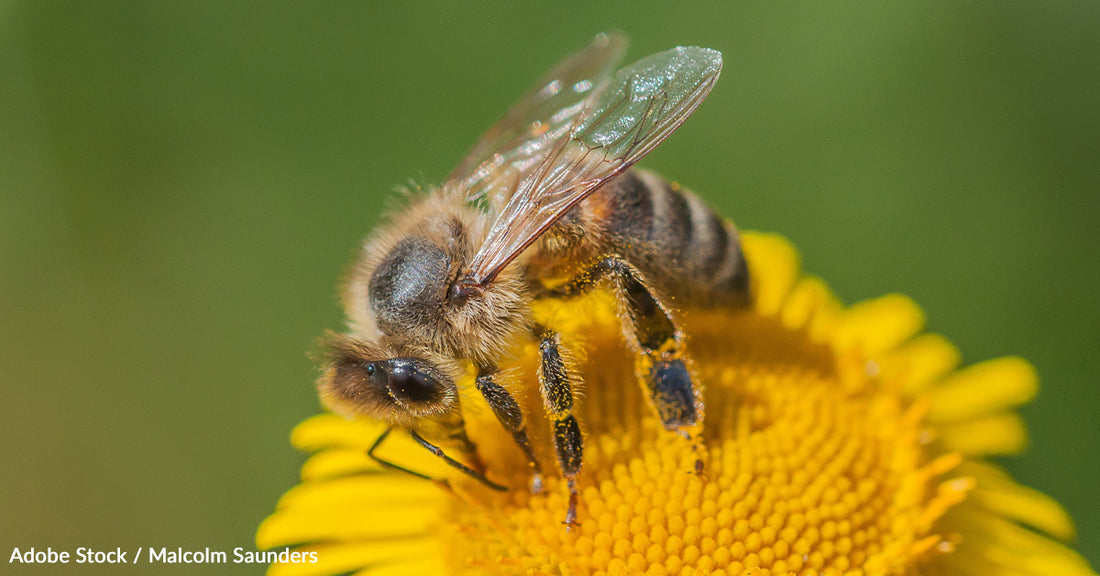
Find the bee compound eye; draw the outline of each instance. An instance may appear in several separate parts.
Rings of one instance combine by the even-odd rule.
[[[422,406],[433,405],[442,401],[444,393],[443,389],[444,383],[434,377],[429,367],[416,359],[398,358],[387,362],[388,366],[388,379],[387,388],[394,397],[409,404]]]

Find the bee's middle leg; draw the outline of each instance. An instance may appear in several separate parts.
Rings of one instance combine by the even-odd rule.
[[[645,383],[653,405],[666,429],[679,432],[690,438],[687,429],[703,424],[703,403],[688,366],[685,351],[684,336],[669,310],[638,269],[619,256],[611,255],[597,261],[585,271],[555,291],[559,295],[566,296],[578,294],[589,289],[603,279],[610,281],[618,297],[627,325],[626,336],[641,358],[638,377]],[[696,459],[696,472],[702,472],[703,464],[701,459]],[[693,443],[697,452],[702,449],[695,438]]]
[[[570,374],[559,347],[559,337],[556,333],[546,332],[541,337],[539,375],[541,392],[546,410],[551,419],[554,442],[561,470],[567,482],[569,493],[568,509],[564,522],[569,528],[577,524],[577,516],[578,494],[576,480],[582,464],[583,440],[576,417],[572,414],[573,404],[573,394]]]

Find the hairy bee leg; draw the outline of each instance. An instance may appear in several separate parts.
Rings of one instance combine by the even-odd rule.
[[[611,281],[625,311],[629,326],[628,337],[642,357],[639,378],[645,381],[653,404],[665,428],[670,431],[679,431],[689,437],[697,457],[696,472],[702,474],[703,466],[701,441],[687,434],[685,429],[702,424],[703,416],[702,403],[685,360],[685,348],[682,332],[673,319],[671,313],[649,286],[640,272],[621,257],[613,255],[602,258],[575,278],[556,290],[556,294],[564,296],[576,295],[589,289],[604,278]]]
[[[484,368],[476,379],[476,387],[483,396],[502,426],[512,434],[514,439],[526,456],[532,472],[530,491],[535,494],[541,492],[543,484],[541,467],[534,453],[527,434],[523,412],[513,396],[503,387],[493,380],[493,370]]]
[[[573,403],[573,393],[568,370],[559,348],[559,336],[555,333],[546,332],[541,338],[540,347],[541,360],[539,370],[541,390],[546,410],[552,421],[553,436],[560,467],[568,485],[569,499],[566,517],[563,523],[570,528],[577,524],[578,491],[576,485],[576,478],[582,465],[583,441],[577,420],[572,413]]]
[[[443,450],[425,440],[415,432],[410,430],[409,434],[420,445],[442,459],[448,464],[480,482],[488,487],[498,491],[506,491],[507,488],[492,482],[482,474],[455,460],[446,455]],[[435,482],[448,487],[450,483],[445,479],[436,479],[422,473],[397,465],[374,454],[394,429],[390,427],[385,430],[374,442],[368,450],[366,455],[385,468],[406,473],[415,477]]]

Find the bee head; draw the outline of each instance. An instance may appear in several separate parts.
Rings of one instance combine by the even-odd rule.
[[[323,403],[333,411],[348,416],[364,416],[392,424],[410,426],[420,419],[443,419],[457,412],[458,392],[453,375],[459,370],[453,361],[438,357],[429,351],[415,348],[384,338],[379,343],[370,343],[347,336],[331,335],[325,354],[326,369],[318,384]]]

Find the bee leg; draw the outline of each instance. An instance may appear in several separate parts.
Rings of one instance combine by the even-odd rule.
[[[451,441],[458,443],[462,446],[463,453],[471,468],[482,474],[486,471],[487,467],[476,446],[466,433],[465,423],[460,419],[454,424],[454,428],[448,437]]]
[[[480,482],[488,487],[498,491],[506,491],[507,488],[491,481],[482,474],[455,460],[446,455],[443,450],[425,440],[414,431],[409,430],[409,435],[420,445],[442,459],[449,465]],[[381,458],[374,453],[395,428],[391,427],[385,430],[374,442],[367,452],[368,456],[385,468],[406,473],[416,477],[435,482],[449,488],[449,483],[446,479],[438,480],[422,473],[411,470]]]
[[[693,384],[693,377],[686,361],[684,335],[674,320],[670,311],[636,268],[620,257],[612,255],[600,260],[556,291],[559,295],[568,296],[579,294],[605,278],[612,283],[627,323],[626,335],[632,347],[639,353],[638,376],[645,383],[654,407],[667,430],[680,432],[691,440],[697,457],[695,468],[697,474],[703,474],[702,447],[698,438],[692,438],[687,429],[701,425],[703,420],[703,406],[701,396]]]
[[[577,524],[578,491],[576,485],[576,479],[582,464],[583,440],[576,417],[572,415],[573,395],[569,374],[559,348],[559,336],[555,333],[548,332],[543,334],[540,344],[541,360],[539,370],[541,389],[545,408],[552,421],[553,436],[560,467],[567,482],[569,493],[568,508],[564,524],[570,529]]]
[[[442,449],[430,443],[421,437],[417,432],[410,430],[409,433],[413,440],[432,453],[441,459],[450,466],[477,480],[486,486],[494,490],[501,491],[507,491],[507,488],[491,481],[483,474],[447,456]]]
[[[538,494],[542,489],[543,483],[541,467],[536,458],[528,437],[522,411],[515,399],[506,389],[493,380],[494,368],[482,368],[476,380],[476,386],[483,396],[502,426],[512,434],[515,440],[526,456],[533,474],[531,479],[530,488],[531,493]]]
[[[393,430],[393,426],[385,430],[373,443],[367,452],[368,456],[384,468],[399,471],[430,481],[436,480],[424,474],[410,470],[392,463],[377,456],[374,453],[386,439]],[[446,484],[445,480],[439,482]]]

